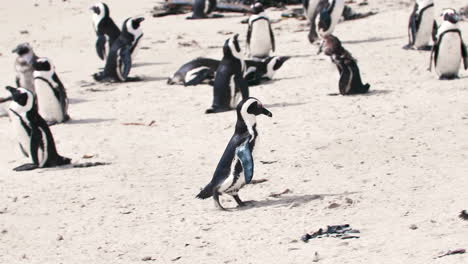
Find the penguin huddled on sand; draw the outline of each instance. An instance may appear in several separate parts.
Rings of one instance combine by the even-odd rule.
[[[120,29],[116,25],[110,16],[110,12],[108,6],[104,3],[98,2],[89,9],[94,13],[92,14],[93,24],[97,36],[96,47],[96,51],[98,55],[101,60],[106,60],[109,51],[112,46],[113,42],[116,41],[120,34]]]
[[[185,86],[193,86],[198,85],[206,81],[211,81],[214,79],[216,71],[221,61],[213,59],[200,57],[190,61],[184,64],[167,80],[167,84],[171,85],[176,84],[181,84]],[[272,56],[274,57],[269,57],[260,61],[256,60],[245,60],[246,70],[244,73],[244,77],[248,83],[248,85],[257,85],[266,80],[271,80],[275,74],[290,57],[288,56]]]
[[[124,21],[120,35],[114,42],[112,45],[105,64],[104,71],[93,75],[93,76],[96,81],[115,81],[119,82],[132,81],[136,81],[140,78],[132,78],[128,76],[132,66],[132,54],[137,48],[140,40],[143,35],[140,24],[145,19],[142,17],[137,17],[133,18],[129,18]]]
[[[254,59],[263,59],[269,56],[270,52],[275,50],[275,40],[274,35],[269,18],[266,16],[263,5],[259,2],[256,2],[252,7],[254,14],[249,17],[248,24],[248,28],[246,40],[247,44],[247,50],[248,56]]]
[[[345,4],[344,5],[344,0],[329,0],[325,7],[319,6],[319,11],[315,23],[316,28],[316,32],[322,39],[325,35],[332,34],[341,17],[342,16]]]
[[[448,80],[458,78],[459,71],[461,62],[463,62],[464,70],[468,69],[468,52],[466,46],[463,41],[462,34],[458,24],[459,20],[459,17],[457,13],[454,9],[445,9],[442,14],[443,21],[438,30],[437,35],[437,39],[433,47],[431,54],[431,60],[429,70],[431,70],[433,62],[437,74],[441,80]]]
[[[211,108],[207,109],[205,113],[215,113],[228,111],[233,109],[237,105],[239,93],[241,94],[243,99],[247,98],[249,94],[248,82],[244,78],[244,74],[246,66],[238,40],[238,33],[232,37],[226,40],[223,47],[223,57],[217,69],[213,85],[213,102]]]
[[[256,146],[258,135],[256,120],[256,116],[261,114],[272,117],[272,113],[264,107],[258,99],[250,97],[243,100],[237,105],[237,122],[235,128],[234,134],[228,144],[218,164],[210,183],[204,187],[196,197],[200,199],[206,199],[213,196],[217,208],[224,210],[226,209],[220,204],[219,196],[223,194],[227,194],[232,196],[240,207],[247,204],[241,200],[238,195],[238,191],[245,185],[250,183],[253,177],[254,169],[254,159],[253,154]]]
[[[12,52],[17,54],[18,56],[15,61],[16,81],[16,86],[22,87],[31,91],[34,93],[35,91],[34,87],[33,68],[33,64],[38,57],[37,57],[29,43],[20,43]]]
[[[216,8],[217,2],[216,0],[193,0],[192,9],[192,16],[186,18],[189,19],[199,19],[208,18],[208,15]]]
[[[403,47],[406,49],[414,48],[420,50],[429,50],[432,48],[429,44],[431,40],[435,41],[437,33],[437,24],[434,18],[434,5],[433,0],[416,0],[412,14],[410,15],[408,29],[409,44]]]
[[[68,121],[70,118],[68,114],[68,100],[65,88],[58,76],[55,70],[55,67],[49,59],[45,58],[39,58],[33,63],[34,71],[34,81],[39,115],[43,117],[47,124],[51,125]]]
[[[363,84],[361,78],[359,69],[357,65],[357,62],[347,50],[343,48],[339,39],[332,35],[327,35],[323,38],[319,53],[323,50],[324,54],[331,57],[332,62],[336,65],[340,75],[339,84],[339,91],[341,95],[347,95],[367,93],[370,87],[370,84]]]
[[[25,156],[31,158],[32,163],[22,165],[13,170],[20,171],[32,170],[38,168],[52,167],[70,164],[71,160],[68,158],[60,156],[57,152],[53,136],[45,120],[39,115],[35,101],[35,95],[27,89],[7,86],[6,89],[10,92],[11,96],[7,99],[12,101],[9,108],[10,118],[18,136],[19,144],[21,150]]]

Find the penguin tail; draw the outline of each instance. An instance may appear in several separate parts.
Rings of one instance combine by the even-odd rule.
[[[213,197],[213,192],[214,192],[212,183],[209,183],[208,185],[204,187],[196,197],[196,198],[201,199],[206,199],[211,197],[212,195]]]

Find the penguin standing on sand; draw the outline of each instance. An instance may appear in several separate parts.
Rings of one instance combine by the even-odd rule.
[[[248,84],[243,76],[245,71],[245,64],[238,40],[238,33],[232,37],[226,40],[223,49],[223,57],[216,71],[216,74],[213,86],[213,102],[211,108],[207,109],[205,113],[215,113],[228,111],[232,109],[237,105],[239,92],[245,100],[249,95]]]
[[[38,57],[34,54],[32,47],[27,43],[20,43],[12,52],[17,54],[18,56],[15,61],[16,81],[16,86],[22,87],[31,91],[34,93],[35,92],[34,85],[33,73],[34,69],[33,68],[33,64]]]
[[[265,14],[263,6],[260,2],[256,2],[252,7],[254,14],[249,18],[248,23],[248,28],[246,40],[247,44],[247,51],[250,57],[254,58],[261,59],[268,57],[271,51],[275,52],[275,41],[273,32],[269,18]]]
[[[36,93],[39,115],[43,117],[47,124],[51,125],[68,121],[70,118],[67,113],[68,109],[68,98],[64,87],[61,81],[55,71],[55,67],[48,58],[38,58],[34,64],[34,82]]]
[[[145,19],[142,17],[137,17],[135,18],[129,18],[125,20],[122,27],[122,31],[119,37],[112,45],[111,49],[107,58],[105,67],[103,72],[97,73],[93,75],[94,79],[101,82],[108,81],[115,81],[119,82],[132,81],[138,81],[140,78],[132,78],[128,77],[132,64],[132,52],[136,49],[142,34],[140,27],[140,23]]]
[[[216,0],[193,0],[192,10],[193,12],[191,17],[187,17],[187,19],[200,19],[207,18],[208,15],[216,8],[217,2]]]
[[[120,29],[116,25],[110,16],[110,12],[108,6],[104,3],[98,2],[89,9],[93,11],[92,17],[94,28],[97,36],[96,47],[96,51],[98,55],[101,60],[106,60],[109,51],[112,46],[113,42],[116,41],[120,34]]]
[[[434,5],[433,0],[416,0],[414,8],[409,20],[408,30],[409,44],[404,47],[406,49],[414,48],[420,50],[430,50],[432,46],[428,46],[432,38],[434,42],[436,37],[437,31],[437,24],[434,18]]]
[[[338,23],[343,13],[344,7],[344,0],[329,0],[326,6],[319,10],[319,12],[316,18],[316,31],[318,35],[322,38],[326,35],[333,33],[335,27]]]
[[[332,35],[325,35],[323,40],[319,53],[323,50],[326,55],[331,57],[332,62],[336,65],[340,75],[339,84],[339,91],[341,95],[347,95],[367,93],[370,87],[370,84],[363,84],[361,78],[359,69],[357,65],[357,62],[347,50],[343,48],[339,39]]]
[[[258,133],[256,123],[256,116],[261,114],[272,117],[272,113],[265,108],[258,99],[250,97],[243,100],[237,105],[237,121],[234,134],[228,144],[218,164],[210,183],[204,187],[196,197],[200,199],[206,199],[213,196],[217,208],[224,210],[226,209],[220,204],[219,196],[223,194],[228,194],[232,196],[240,207],[247,204],[241,200],[238,195],[238,191],[245,185],[250,183],[253,177],[254,167],[253,153],[256,148],[256,143],[258,140]]]
[[[70,164],[71,160],[68,158],[60,156],[57,152],[53,136],[45,120],[38,114],[36,107],[34,94],[29,90],[22,88],[15,88],[8,86],[6,88],[12,96],[7,99],[12,100],[9,110],[10,118],[18,136],[20,148],[26,157],[30,157],[33,163],[25,164],[14,169],[16,171],[21,171],[32,170],[38,168],[52,167]]]
[[[454,9],[445,9],[442,14],[443,18],[443,22],[438,29],[437,40],[433,47],[431,54],[431,60],[429,70],[431,70],[433,60],[436,72],[441,80],[448,80],[458,78],[461,61],[463,61],[464,69],[468,69],[468,52],[466,46],[463,41],[462,34],[458,24],[459,17]]]

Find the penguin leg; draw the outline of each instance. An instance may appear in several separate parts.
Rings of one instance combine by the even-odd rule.
[[[24,164],[13,169],[13,170],[18,172],[21,171],[28,171],[33,170],[39,167],[35,164],[31,163],[28,164]]]
[[[219,194],[216,190],[213,195],[215,206],[219,209],[225,211],[227,211],[227,209],[225,209],[220,203],[219,198]]]
[[[237,195],[233,195],[233,197],[238,205],[239,207],[243,207],[248,206],[248,205],[253,203],[253,201],[242,201],[239,196],[240,195],[235,194]]]

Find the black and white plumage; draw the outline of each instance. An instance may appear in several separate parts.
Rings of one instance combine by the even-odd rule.
[[[71,160],[68,158],[60,156],[57,152],[53,136],[46,122],[38,113],[34,94],[30,91],[26,89],[7,86],[6,88],[11,94],[10,100],[12,100],[9,109],[9,113],[12,124],[16,131],[18,138],[20,147],[24,155],[31,158],[32,163],[22,165],[14,169],[16,171],[32,170],[38,168],[52,167],[70,164]]]
[[[431,60],[429,69],[431,69],[432,63],[434,64],[436,72],[440,79],[453,79],[458,78],[459,70],[462,61],[465,69],[468,69],[468,52],[465,44],[463,41],[462,34],[458,24],[459,17],[454,9],[445,9],[442,14],[444,20],[438,29],[437,40],[434,45],[431,54]]]
[[[325,7],[321,6],[318,14],[316,18],[316,31],[318,35],[322,38],[326,35],[332,34],[341,17],[342,16],[345,4],[344,5],[344,0],[329,0]]]
[[[241,94],[243,99],[247,98],[249,95],[248,84],[243,76],[246,67],[238,40],[238,33],[232,37],[226,40],[223,49],[223,57],[217,69],[213,86],[213,102],[211,108],[207,109],[205,113],[215,113],[229,111],[237,106],[239,94]]]
[[[171,85],[176,84],[182,84],[185,86],[189,86],[201,84],[204,80],[210,80],[214,78],[217,67],[218,68],[220,61],[215,59],[205,58],[199,57],[184,64],[167,80],[167,84]]]
[[[185,86],[193,86],[198,85],[206,81],[211,81],[215,78],[216,71],[221,61],[213,59],[200,57],[190,61],[181,66],[167,81],[168,85],[181,84]],[[248,85],[258,85],[265,80],[271,80],[275,74],[290,57],[288,56],[273,56],[259,61],[257,60],[245,60],[246,68],[244,74],[244,78],[248,83]]]
[[[263,7],[261,3],[257,2],[252,7],[255,13],[249,17],[248,24],[248,28],[246,40],[247,44],[247,51],[250,57],[254,58],[261,59],[268,57],[271,51],[275,52],[275,40],[274,35],[269,18],[265,14]]]
[[[141,30],[140,25],[144,19],[143,17],[127,18],[123,24],[121,33],[117,40],[113,43],[107,59],[105,67],[103,72],[98,73],[93,76],[96,81],[114,81],[121,82],[138,80],[138,78],[130,78],[129,75],[132,65],[132,54],[135,50],[143,34]]]
[[[31,91],[34,93],[35,91],[34,87],[33,68],[33,64],[38,57],[37,57],[29,43],[20,43],[16,48],[11,51],[19,56],[15,59],[16,83],[17,86],[22,87]]]
[[[210,183],[204,187],[196,197],[202,199],[206,199],[213,196],[216,206],[220,209],[225,210],[219,201],[219,195],[226,194],[232,195],[240,207],[246,204],[238,197],[238,192],[242,187],[251,182],[254,172],[254,159],[253,155],[258,139],[258,134],[256,122],[256,116],[263,114],[272,118],[272,113],[265,108],[258,99],[250,97],[243,100],[237,105],[237,121],[234,133],[225,150],[218,164]]]
[[[412,14],[410,15],[408,29],[409,44],[404,47],[406,49],[413,48],[421,50],[426,50],[432,48],[429,46],[430,40],[435,41],[437,33],[437,24],[434,18],[434,5],[433,0],[416,0],[416,2]]]
[[[464,220],[468,220],[468,210],[464,210],[460,213],[459,217]]]
[[[89,9],[93,12],[92,16],[93,24],[97,37],[96,46],[96,51],[100,59],[106,60],[109,51],[113,44],[117,39],[121,33],[119,29],[110,16],[110,12],[108,6],[104,3],[98,2]]]
[[[39,115],[43,117],[49,125],[51,125],[68,121],[70,118],[68,114],[68,99],[65,88],[58,76],[55,70],[55,67],[48,58],[43,57],[36,60],[33,65],[34,69],[34,81]]]
[[[303,0],[304,13],[310,24],[310,30],[308,36],[309,42],[313,44],[318,37],[316,30],[316,18],[320,11],[327,6],[328,6],[328,0]]]
[[[193,14],[192,12],[192,16],[186,18],[189,19],[200,19],[207,18],[210,13],[215,9],[217,5],[217,1],[215,0],[193,0],[192,8]]]
[[[331,34],[324,36],[320,51],[324,51],[325,55],[330,56],[331,60],[337,67],[338,71],[340,75],[339,84],[339,91],[341,95],[346,95],[361,94],[369,92],[370,84],[363,84],[360,73],[357,63],[356,59],[341,45],[341,41],[336,37]]]

